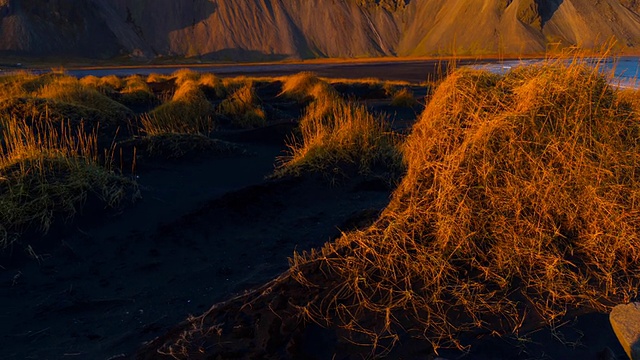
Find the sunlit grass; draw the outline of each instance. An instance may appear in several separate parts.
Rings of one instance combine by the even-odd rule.
[[[318,300],[298,304],[302,315],[317,323],[341,327],[370,339],[369,344],[383,350],[398,341],[398,334],[407,331],[432,343],[435,349],[442,346],[462,346],[460,334],[466,331],[491,331],[497,334],[515,333],[529,316],[552,325],[559,323],[565,315],[576,309],[608,310],[612,304],[636,299],[640,283],[640,178],[636,170],[640,164],[640,125],[636,104],[628,102],[629,96],[609,87],[606,78],[578,61],[570,65],[558,62],[516,69],[504,76],[469,70],[456,71],[440,84],[403,147],[408,171],[379,220],[370,229],[347,234],[320,250],[293,257],[290,274]]]
[[[90,198],[95,198],[104,203],[104,207],[116,207],[125,199],[134,193],[135,184],[129,180],[114,174],[109,167],[112,154],[102,154],[98,153],[97,134],[83,127],[73,127],[64,122],[55,124],[45,119],[31,126],[16,117],[2,119],[2,139],[0,155],[0,250],[4,250],[20,240],[20,235],[26,231],[46,233],[54,222],[64,219],[69,219],[81,211],[83,204]]]
[[[391,105],[398,107],[412,107],[418,104],[418,102],[415,97],[413,93],[410,89],[406,88],[402,88],[392,93],[392,98]]]
[[[214,107],[207,99],[204,93],[196,81],[185,81],[176,91],[172,99],[156,108],[147,115],[142,117],[144,131],[149,135],[154,135],[164,133],[210,133],[214,127],[213,116],[214,118]]]
[[[309,73],[302,73],[291,77],[284,82],[282,95],[303,102],[310,102],[299,124],[301,136],[299,140],[295,140],[289,145],[290,155],[282,158],[282,163],[276,171],[276,177],[290,174],[299,175],[305,172],[346,175],[351,172],[369,174],[378,169],[392,176],[402,171],[402,159],[398,149],[398,137],[389,130],[384,118],[372,115],[365,107],[342,99],[330,85]]]
[[[249,82],[235,91],[227,98],[220,103],[218,107],[217,112],[225,116],[230,118],[233,126],[241,128],[249,128],[260,127],[266,125],[266,114],[264,110],[260,105],[261,101],[256,94],[253,83]]]

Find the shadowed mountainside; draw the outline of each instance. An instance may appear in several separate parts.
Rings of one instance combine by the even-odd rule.
[[[499,54],[540,53],[551,47],[576,45],[587,48],[598,47],[613,38],[621,49],[633,51],[640,43],[640,4],[634,0],[507,0],[448,1],[444,0],[307,0],[197,0],[180,2],[171,0],[87,0],[80,2],[69,0],[0,0],[0,51],[9,54],[48,56],[63,55],[104,58],[126,55],[142,57],[170,56],[228,60],[276,60],[289,58],[401,56],[451,54]]]

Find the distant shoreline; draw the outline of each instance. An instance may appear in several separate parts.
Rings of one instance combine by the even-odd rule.
[[[436,62],[467,61],[487,62],[554,58],[570,58],[575,57],[577,53],[566,53],[499,54],[471,55],[413,56],[394,57],[396,56],[378,57],[292,59],[276,61],[253,61],[249,62],[233,61],[201,60],[197,58],[158,58],[147,60],[128,58],[120,58],[105,60],[76,58],[70,59],[57,58],[53,57],[45,58],[14,56],[0,56],[0,68],[39,70],[60,68],[78,70],[104,69],[171,68],[179,66],[193,68],[210,67],[242,66],[300,64],[358,64],[381,63],[410,62],[416,61],[423,62],[432,61]],[[583,57],[606,57],[619,58],[640,56],[640,51],[628,52],[621,52],[613,54],[603,54],[603,52],[579,50],[576,56]],[[19,63],[23,66],[15,66]]]
[[[570,59],[574,58],[595,59],[601,58],[614,61],[638,57],[630,55],[615,55],[605,56],[601,54],[591,55],[582,53],[577,55],[558,56],[552,55],[545,56],[537,55],[507,56],[413,57],[394,57],[335,59],[318,59],[290,61],[243,63],[211,63],[119,64],[86,65],[69,63],[62,66],[49,66],[33,63],[23,63],[19,66],[4,66],[0,60],[0,75],[24,70],[36,73],[45,73],[51,71],[61,71],[76,77],[83,77],[91,75],[100,77],[111,75],[121,76],[159,74],[168,75],[180,69],[187,68],[202,72],[209,72],[221,77],[232,77],[243,76],[261,78],[269,78],[292,75],[302,72],[311,72],[321,77],[337,79],[356,79],[371,78],[386,81],[403,81],[416,84],[432,81],[445,75],[452,62],[456,66],[481,66],[505,62],[523,61],[524,62],[547,59]]]

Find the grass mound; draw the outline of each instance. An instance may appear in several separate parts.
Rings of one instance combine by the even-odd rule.
[[[320,251],[294,256],[290,273],[311,293],[319,293],[313,301],[298,304],[303,315],[320,324],[335,324],[362,336],[375,346],[394,344],[401,332],[425,338],[435,346],[464,346],[458,341],[461,332],[485,329],[503,334],[517,331],[528,318],[553,324],[574,309],[604,310],[613,304],[636,298],[640,284],[640,178],[636,170],[640,164],[640,124],[624,102],[618,101],[618,95],[596,71],[580,65],[548,64],[517,69],[502,77],[484,72],[465,70],[454,72],[439,86],[403,148],[409,170],[380,219],[369,230],[347,234]],[[355,334],[354,341],[364,341]]]
[[[150,135],[165,133],[210,133],[213,129],[213,122],[214,110],[213,106],[207,99],[204,93],[196,81],[184,81],[176,91],[171,100],[161,105],[149,113],[149,116],[143,118],[143,125],[146,132]]]
[[[96,90],[83,85],[76,78],[64,76],[53,82],[45,84],[38,90],[33,93],[35,97],[63,102],[95,109],[102,112],[108,118],[113,122],[123,121],[132,117],[133,113],[125,106],[113,100]]]
[[[402,160],[398,149],[396,136],[387,129],[384,120],[369,113],[365,106],[346,101],[339,96],[332,86],[308,73],[301,73],[286,80],[283,87],[283,95],[302,101],[311,101],[299,125],[301,136],[299,141],[294,140],[289,146],[291,154],[283,159],[281,164],[274,176],[299,175],[306,172],[339,175],[343,176],[355,173],[365,174],[378,173],[390,179],[395,178],[402,170]]]
[[[102,112],[98,110],[84,106],[78,105],[46,99],[42,99],[30,97],[18,97],[0,100],[0,113],[3,114],[8,118],[20,118],[30,124],[46,119],[53,122],[58,122],[67,121],[74,125],[78,125],[84,120],[89,120],[101,123],[109,123],[110,119]]]
[[[281,95],[288,98],[295,100],[301,103],[311,101],[318,97],[319,84],[325,84],[324,88],[328,88],[330,86],[318,78],[314,73],[308,72],[303,72],[290,76],[286,78],[283,84]]]
[[[135,185],[131,181],[116,175],[107,168],[101,165],[98,157],[97,136],[95,132],[89,134],[82,128],[73,128],[66,123],[54,124],[49,121],[42,121],[31,127],[22,121],[12,118],[2,122],[2,141],[0,155],[0,251],[7,249],[26,231],[46,233],[54,222],[60,218],[69,219],[79,212],[88,198],[93,198],[108,207],[116,207],[128,195],[132,195]]]
[[[132,109],[144,109],[150,106],[157,105],[159,101],[146,82],[142,77],[135,75],[123,79],[124,85],[119,92],[118,101]]]
[[[0,77],[0,98],[6,106],[11,107],[12,114],[22,118],[22,114],[15,114],[20,107],[26,105],[24,116],[34,117],[34,108],[39,116],[48,117],[47,111],[42,111],[42,104],[46,102],[45,110],[51,109],[54,118],[60,110],[70,118],[81,116],[87,121],[97,121],[114,124],[131,118],[133,114],[130,109],[105,95],[109,91],[102,81],[105,78],[86,78],[80,81],[73,77],[62,74],[54,73],[39,75],[24,73]]]
[[[200,73],[187,68],[183,68],[185,69],[180,69],[171,74],[171,76],[174,80],[177,87],[181,87],[183,85],[188,82],[196,82],[200,79],[201,75]]]
[[[403,88],[397,91],[392,94],[392,98],[391,105],[398,107],[412,107],[418,104],[413,93],[409,88]]]
[[[41,75],[38,75],[27,72],[20,72],[15,74],[2,76],[0,78],[0,98],[5,98],[29,96],[38,91],[46,85],[68,78],[66,75],[54,72]]]
[[[260,127],[266,125],[266,114],[264,110],[260,105],[260,100],[256,94],[253,84],[249,82],[234,92],[226,99],[221,102],[218,107],[218,113],[231,119],[231,125],[240,128],[251,128]]]
[[[102,77],[98,77],[90,75],[79,79],[80,84],[97,90],[102,93],[107,94],[120,91],[125,86],[125,82],[119,77],[114,75],[110,75]]]
[[[222,80],[213,74],[209,73],[204,73],[199,77],[198,82],[201,86],[206,96],[211,99],[221,99],[228,95],[227,90]]]
[[[383,119],[377,118],[367,111],[366,107],[338,99],[334,99],[329,106],[325,104],[326,100],[313,103],[300,123],[300,129],[302,136],[302,143],[293,143],[290,147],[291,154],[284,162],[275,175],[281,176],[289,174],[296,175],[306,172],[339,175],[346,175],[353,173],[369,174],[373,172],[399,172],[401,168],[401,156],[398,150],[395,136],[385,127]]]

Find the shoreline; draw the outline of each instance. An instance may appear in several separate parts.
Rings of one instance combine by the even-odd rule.
[[[164,59],[158,58],[147,60],[137,60],[132,58],[103,60],[93,59],[60,59],[50,58],[44,59],[16,56],[0,57],[0,66],[34,70],[50,70],[59,67],[68,70],[136,69],[145,68],[156,68],[161,69],[166,68],[185,67],[192,68],[237,66],[241,67],[287,65],[304,65],[308,64],[319,65],[352,64],[377,64],[411,62],[440,62],[463,61],[486,62],[522,60],[575,58],[576,56],[588,58],[627,58],[640,56],[640,52],[622,52],[614,54],[604,54],[600,52],[581,50],[577,53],[559,53],[501,54],[469,55],[394,56],[378,57],[332,58],[288,59],[276,61],[252,61],[248,62],[234,61],[199,60],[195,58]],[[16,64],[31,64],[27,67],[16,66]]]

